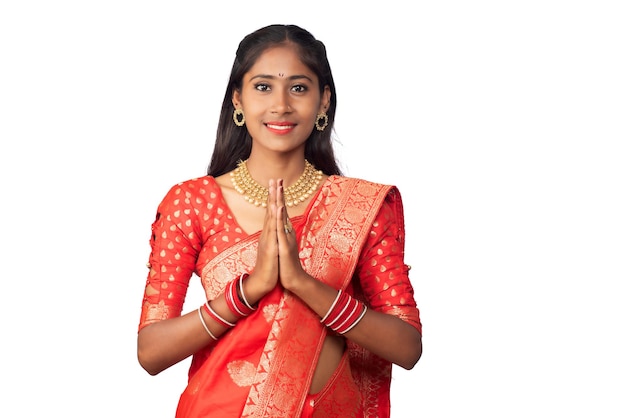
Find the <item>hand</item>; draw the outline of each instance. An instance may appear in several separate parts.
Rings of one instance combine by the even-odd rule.
[[[287,212],[284,197],[283,181],[279,179],[274,185],[275,190],[272,190],[272,183],[270,183],[270,200],[271,204],[276,206],[277,210],[275,228],[278,244],[279,279],[282,285],[287,289],[292,289],[299,281],[308,276],[304,270],[300,261],[298,251],[298,245],[295,232]]]
[[[254,269],[250,276],[246,281],[246,294],[249,300],[254,303],[272,290],[278,282],[279,278],[279,251],[276,224],[277,224],[278,208],[276,204],[276,180],[270,180],[269,185],[269,195],[264,222],[259,239],[256,264]]]

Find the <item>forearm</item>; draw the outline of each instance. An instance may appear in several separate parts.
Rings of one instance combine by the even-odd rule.
[[[422,355],[422,344],[420,332],[410,324],[395,316],[379,312],[369,309],[363,318],[352,330],[348,331],[345,335],[349,339],[375,354],[408,370],[414,367]]]
[[[190,356],[206,346],[215,342],[220,336],[226,332],[229,328],[219,323],[208,314],[202,306],[182,316],[165,320],[151,324],[141,329],[138,334],[137,347],[138,359],[142,367],[151,375],[155,375]],[[230,313],[226,305],[224,294],[210,302],[212,309],[229,322],[236,322],[237,318]]]
[[[417,362],[421,356],[422,351],[421,334],[415,327],[395,316],[368,309],[360,321],[350,330],[345,333],[345,337],[375,354],[406,369],[411,369]],[[304,275],[297,280],[292,281],[293,285],[288,289],[301,299],[322,318],[326,315],[337,296],[337,290],[323,283],[308,275]]]
[[[196,310],[180,317],[172,318],[148,325],[139,331],[137,342],[137,352],[139,363],[150,375],[155,375],[188,357],[213,341],[203,328]]]

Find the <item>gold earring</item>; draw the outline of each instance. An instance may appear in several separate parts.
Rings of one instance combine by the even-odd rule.
[[[233,115],[233,119],[235,124],[240,127],[244,125],[245,123],[245,117],[242,109],[235,109]]]
[[[315,121],[315,126],[318,131],[323,131],[326,127],[328,125],[329,121],[328,115],[324,112],[325,113],[318,114]]]

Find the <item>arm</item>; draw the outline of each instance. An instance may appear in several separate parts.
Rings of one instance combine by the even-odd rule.
[[[380,312],[373,309],[368,309],[361,321],[353,328],[343,335],[347,338],[377,355],[408,370],[414,367],[421,356],[422,351],[421,332],[411,324],[392,314]],[[325,315],[337,295],[337,290],[330,287],[309,276],[297,281],[301,284],[291,289],[321,317]]]
[[[227,329],[215,321],[202,311],[194,310],[181,316],[183,306],[190,278],[193,274],[202,244],[201,240],[202,234],[191,203],[196,200],[179,198],[193,192],[180,185],[172,188],[160,203],[155,220],[152,225],[151,251],[148,265],[150,269],[147,278],[144,294],[137,341],[137,354],[140,365],[151,375],[157,374],[193,354],[214,341],[205,329],[199,316],[200,313],[213,336],[219,337]],[[225,317],[232,319],[228,314],[223,295],[219,295],[212,303],[213,308]]]
[[[177,186],[170,191],[159,206],[157,217],[152,227],[153,232],[151,241],[150,270],[147,280],[137,342],[138,361],[149,374],[155,375],[213,343],[230,328],[215,320],[204,308],[194,310],[181,316],[182,309],[190,278],[196,268],[198,257],[203,245],[203,227],[196,214],[207,216],[206,210],[200,209],[208,206],[201,195],[195,194],[193,187],[186,188]],[[253,304],[274,288],[278,279],[276,233],[270,226],[275,226],[275,210],[268,209],[264,228],[259,241],[259,255],[254,273],[245,283],[245,293],[248,301]],[[210,301],[211,308],[228,322],[235,323],[239,319],[228,306],[225,295],[222,293]]]
[[[355,275],[358,277],[364,300],[369,307],[361,321],[344,336],[375,354],[406,369],[411,369],[417,362],[422,354],[421,327],[418,310],[413,297],[413,290],[408,277],[408,269],[404,262],[404,228],[400,201],[398,195],[384,203],[378,215],[369,238],[362,251],[358,268]],[[285,286],[303,300],[322,318],[326,314],[337,295],[337,290],[320,282],[303,271],[294,268],[292,277],[288,280],[281,280]]]
[[[207,314],[203,308],[200,307],[184,315],[162,320],[145,326],[138,333],[137,348],[138,360],[142,367],[151,375],[155,375],[190,356],[216,341],[213,337],[218,338],[230,328],[219,323]],[[226,304],[224,293],[211,301],[211,307],[222,317],[230,322],[236,322],[238,318],[232,314]],[[203,320],[209,330],[204,329]],[[202,314],[202,320],[198,316]]]

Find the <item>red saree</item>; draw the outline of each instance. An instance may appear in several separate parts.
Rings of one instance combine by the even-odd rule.
[[[327,329],[320,322],[320,318],[296,297],[278,286],[260,301],[258,309],[250,316],[241,320],[215,343],[195,354],[190,368],[188,386],[180,397],[176,418],[217,417],[300,417],[305,409],[307,416],[334,417],[389,417],[390,363],[349,342],[347,352],[338,369],[320,394],[308,395],[308,390]],[[404,220],[400,194],[395,187],[332,175],[322,186],[303,215],[292,219],[299,241],[300,257],[306,272],[337,289],[341,288],[363,301],[372,309],[397,316],[421,330],[420,320],[404,259]],[[180,315],[191,274],[198,274],[209,300],[219,295],[230,280],[254,268],[259,233],[248,235],[240,228],[224,201],[219,188],[211,176],[182,182],[171,189],[159,206],[157,217],[154,223],[150,267],[139,328],[160,320]]]

